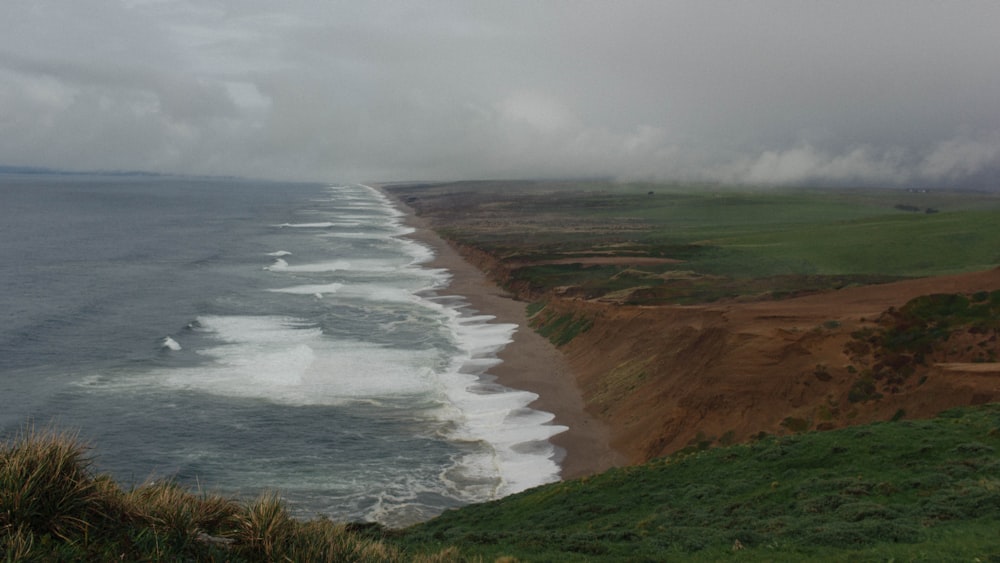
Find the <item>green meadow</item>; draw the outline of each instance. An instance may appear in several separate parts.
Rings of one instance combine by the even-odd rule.
[[[492,560],[503,555],[525,561],[937,561],[994,561],[1000,556],[1000,404],[945,412],[934,420],[888,422],[839,430],[777,437],[763,436],[753,443],[680,453],[639,466],[615,469],[595,477],[543,486],[496,502],[462,508],[402,532],[394,541],[409,550],[433,552],[447,546],[458,546],[463,554]]]
[[[526,283],[539,293],[555,288],[571,288],[575,295],[591,298],[622,296],[625,302],[691,303],[738,297],[771,298],[839,287],[986,269],[1000,264],[1000,195],[985,192],[915,191],[879,189],[723,188],[710,186],[604,185],[545,184],[546,189],[520,189],[516,199],[492,201],[463,209],[471,218],[502,218],[506,224],[484,228],[471,220],[447,229],[447,237],[488,250],[512,265],[512,281]],[[566,258],[597,256],[670,258],[675,263],[651,265],[570,264]]]

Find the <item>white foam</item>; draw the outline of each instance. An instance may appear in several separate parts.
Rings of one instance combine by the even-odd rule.
[[[271,292],[282,293],[305,295],[319,295],[336,293],[345,285],[342,283],[331,283],[327,284],[313,284],[303,285],[281,288],[270,289]]]
[[[384,229],[379,231],[374,230],[360,231],[341,231],[324,233],[323,236],[335,239],[357,239],[380,240],[388,240],[413,232],[403,228],[391,230]]]
[[[517,325],[495,322],[494,316],[463,313],[464,300],[425,296],[420,299],[425,306],[439,310],[446,318],[456,344],[461,351],[453,360],[449,368],[437,376],[448,402],[448,414],[457,424],[450,438],[459,441],[477,441],[489,444],[491,452],[467,454],[454,467],[442,474],[442,478],[454,478],[466,483],[482,483],[482,488],[476,493],[484,498],[493,498],[518,492],[534,486],[558,480],[560,468],[556,460],[556,450],[548,440],[569,428],[552,424],[553,414],[528,408],[537,397],[534,393],[515,390],[496,385],[484,386],[481,376],[485,371],[499,363],[496,354],[512,341]],[[434,255],[432,249],[413,241],[404,241],[404,250],[413,257],[413,265],[430,261]],[[405,215],[392,207],[389,199],[373,188],[364,186],[381,203],[393,210],[394,227],[403,233],[413,230],[401,225],[399,218]],[[451,275],[445,272],[435,290],[446,284]]]
[[[150,374],[150,379],[159,385],[169,388],[199,391],[222,396],[256,398],[292,405],[334,405],[350,401],[426,395],[435,389],[432,367],[437,363],[436,351],[395,350],[364,342],[325,338],[321,330],[295,318],[234,316],[209,316],[198,318],[199,329],[220,343],[197,352],[212,361],[204,366],[163,370]]]
[[[315,222],[313,223],[287,223],[274,225],[274,227],[281,228],[330,228],[338,225],[337,223],[331,222]]]
[[[485,315],[470,317],[460,317],[454,321],[454,329],[460,338],[466,345],[470,358],[480,358],[487,355],[492,355],[503,349],[513,338],[513,333],[518,329],[517,325],[489,323],[496,317]]]
[[[557,480],[560,470],[550,438],[567,428],[552,424],[552,414],[528,408],[538,395],[490,383],[482,374],[499,363],[495,354],[512,341],[517,325],[496,322],[493,316],[467,313],[464,299],[427,293],[445,286],[451,276],[446,270],[419,267],[434,257],[432,249],[415,241],[398,238],[413,230],[401,224],[402,213],[392,207],[388,199],[371,187],[356,186],[330,187],[333,199],[345,209],[363,210],[365,214],[329,210],[322,218],[335,217],[337,221],[290,223],[277,226],[322,229],[315,236],[389,240],[409,262],[350,257],[303,264],[288,264],[285,254],[273,253],[274,263],[266,268],[284,275],[296,273],[322,274],[336,272],[339,279],[277,288],[268,291],[320,299],[361,300],[391,307],[394,302],[423,308],[441,320],[437,329],[452,342],[454,349],[401,350],[360,341],[331,338],[300,319],[280,317],[201,316],[193,327],[220,343],[198,352],[211,361],[205,366],[164,370],[154,375],[157,384],[174,389],[186,389],[222,395],[255,398],[289,404],[340,404],[351,401],[379,401],[398,397],[439,406],[435,415],[448,423],[442,428],[451,441],[480,444],[476,451],[458,456],[453,467],[443,468],[441,478],[458,497],[470,501],[487,500]],[[366,230],[334,232],[326,229],[350,222]],[[363,274],[364,282],[351,277],[356,272]]]
[[[335,282],[323,284],[308,284],[268,289],[269,292],[292,294],[296,295],[335,294],[342,299],[386,304],[391,303],[413,303],[419,306],[426,306],[427,301],[416,294],[433,289],[438,286],[438,279],[434,278],[428,281],[414,280],[418,283],[407,286],[401,284],[381,283],[353,283]]]
[[[479,315],[453,318],[452,327],[465,353],[454,360],[454,367],[446,376],[449,401],[455,408],[458,425],[452,438],[458,440],[481,440],[491,444],[492,455],[473,454],[463,459],[457,475],[480,475],[495,471],[500,480],[488,497],[495,498],[522,491],[535,486],[558,480],[560,468],[556,460],[556,450],[547,440],[569,428],[551,424],[553,414],[528,408],[538,395],[497,386],[482,386],[479,374],[498,362],[494,355],[511,341],[517,325],[492,323],[493,317]]]
[[[274,271],[283,271],[288,269],[288,262],[281,258],[277,258],[271,265],[263,267],[265,270]]]
[[[170,336],[166,336],[161,341],[161,348],[173,351],[180,351],[182,348],[180,344]]]
[[[330,238],[349,239],[380,239],[387,240],[392,238],[392,234],[370,231],[341,231],[343,232],[329,233],[323,235]]]
[[[454,356],[448,368],[435,375],[446,402],[441,417],[454,423],[446,437],[457,442],[474,442],[487,446],[487,450],[463,455],[455,465],[442,473],[442,479],[465,491],[467,500],[480,501],[497,498],[559,479],[560,468],[556,458],[556,448],[548,441],[551,437],[567,430],[565,426],[551,424],[553,414],[528,408],[537,397],[534,393],[516,390],[484,381],[481,376],[486,370],[499,364],[496,353],[509,343],[518,327],[513,324],[492,322],[495,318],[489,315],[471,315],[464,312],[464,301],[458,298],[421,298],[422,305],[437,310],[446,317],[446,323],[460,352]]]
[[[267,253],[268,256],[279,257],[289,256],[293,254],[289,251],[283,250],[273,252]]]
[[[411,265],[423,264],[430,261],[434,258],[434,251],[429,247],[423,244],[412,241],[405,239],[401,241],[403,244],[403,251],[413,258]]]
[[[441,416],[455,422],[450,439],[488,444],[486,451],[463,456],[454,467],[443,473],[466,484],[480,483],[481,490],[469,492],[478,500],[505,495],[558,479],[560,469],[556,460],[556,451],[548,439],[568,428],[550,423],[554,415],[527,408],[538,396],[529,392],[513,390],[499,385],[484,385],[482,374],[499,363],[496,354],[512,341],[517,325],[496,322],[493,316],[466,313],[463,299],[450,299],[420,293],[444,287],[450,278],[448,271],[416,269],[435,257],[432,249],[416,241],[398,238],[414,231],[401,222],[405,214],[394,207],[386,196],[369,186],[346,186],[334,189],[336,199],[352,209],[364,209],[365,213],[337,213],[337,219],[362,222],[371,228],[364,231],[327,232],[320,236],[348,238],[370,238],[395,241],[411,261],[404,269],[433,272],[431,286],[417,289],[377,283],[298,286],[276,290],[292,293],[329,295],[334,292],[338,298],[362,299],[385,303],[406,301],[437,311],[459,352],[445,369],[439,369],[431,374],[444,400]],[[314,271],[347,265],[337,262],[330,264],[303,265],[301,271]],[[375,211],[383,212],[380,220],[372,216]],[[364,267],[351,261],[350,268]]]
[[[396,271],[400,268],[385,260],[367,259],[352,259],[350,260],[338,260],[303,264],[291,265],[282,260],[283,264],[280,269],[288,272],[317,273],[343,271],[364,272],[385,272]]]

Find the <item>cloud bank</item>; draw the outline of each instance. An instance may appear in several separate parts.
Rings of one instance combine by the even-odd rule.
[[[388,2],[221,0],[10,0],[0,27],[0,164],[86,169],[125,169],[315,180],[384,180],[585,176],[740,183],[790,183],[999,187],[1000,162],[1000,37],[995,30],[1000,4],[993,2],[692,2],[631,1]]]

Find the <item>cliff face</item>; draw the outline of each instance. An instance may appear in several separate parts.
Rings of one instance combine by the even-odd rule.
[[[961,363],[962,353],[946,366],[929,363],[893,386],[875,380],[868,395],[858,392],[864,366],[846,348],[857,329],[875,326],[875,320],[888,308],[901,306],[914,297],[936,293],[972,292],[1000,288],[1000,270],[847,289],[780,301],[684,306],[639,307],[533,294],[525,288],[511,287],[504,266],[485,253],[468,247],[459,249],[464,256],[525,301],[545,300],[549,318],[571,315],[588,318],[590,327],[561,347],[573,367],[590,413],[608,422],[613,431],[612,445],[636,463],[686,448],[740,442],[762,433],[780,434],[834,428],[897,417],[923,418],[953,407],[1000,400],[1000,365],[993,363]]]

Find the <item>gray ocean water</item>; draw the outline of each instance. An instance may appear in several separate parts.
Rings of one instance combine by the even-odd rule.
[[[0,175],[0,432],[9,439],[28,424],[74,430],[90,445],[96,469],[113,474],[125,487],[162,477],[238,498],[252,498],[264,490],[278,490],[298,516],[328,515],[336,520],[369,520],[397,527],[425,519],[451,507],[495,498],[558,478],[558,453],[547,440],[564,428],[550,424],[551,414],[528,409],[533,394],[500,387],[483,374],[517,327],[493,322],[446,292],[448,272],[423,266],[433,256],[429,249],[407,239],[401,216],[379,192],[362,185],[302,184],[142,176],[41,175]]]

